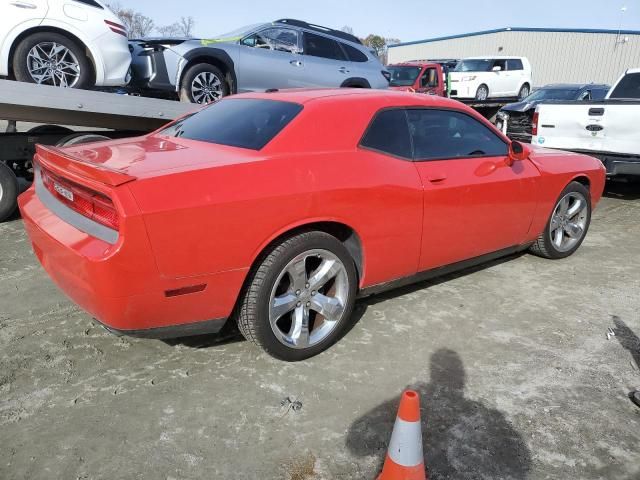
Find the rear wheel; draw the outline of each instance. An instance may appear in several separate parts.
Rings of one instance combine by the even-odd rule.
[[[240,305],[238,315],[238,326],[243,335],[274,357],[288,361],[303,360],[324,351],[336,341],[348,323],[355,302],[357,277],[353,259],[340,241],[325,232],[306,232],[287,239],[271,250],[252,273]]]
[[[4,163],[0,162],[0,222],[4,221],[12,215],[17,207],[18,185],[18,181],[16,176],[12,170]]]
[[[555,259],[565,258],[573,254],[581,245],[587,233],[591,218],[591,202],[589,190],[583,185],[577,182],[572,182],[562,191],[544,231],[530,248],[531,252],[544,258]]]
[[[518,95],[519,100],[522,100],[529,96],[530,92],[530,87],[528,84],[524,84],[521,88]]]
[[[202,63],[191,66],[185,73],[182,80],[180,90],[180,101],[201,104],[216,102],[229,94],[229,88],[222,71],[213,65],[206,63]]]
[[[91,86],[92,72],[90,62],[84,51],[84,47],[64,35],[51,32],[41,32],[27,36],[17,46],[13,59],[13,69],[15,77],[19,81],[63,87],[78,88],[86,88]]]
[[[489,90],[487,86],[483,84],[478,87],[475,98],[476,100],[483,101],[487,100],[489,96]]]

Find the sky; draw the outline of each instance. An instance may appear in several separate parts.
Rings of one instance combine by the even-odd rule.
[[[504,27],[554,27],[640,30],[640,0],[402,0],[313,0],[242,0],[234,2],[214,0],[120,0],[122,7],[132,8],[152,18],[156,25],[166,25],[174,22],[182,16],[192,16],[196,19],[195,37],[209,37],[230,31],[245,25],[271,21],[281,18],[295,18],[337,29],[347,26],[352,27],[355,34],[361,37],[374,33],[389,38],[399,38],[402,42]],[[620,11],[624,5],[626,12]]]

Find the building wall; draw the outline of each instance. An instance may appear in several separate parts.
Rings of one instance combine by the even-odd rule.
[[[534,86],[539,87],[551,83],[604,83],[613,84],[624,71],[629,68],[640,67],[640,34],[621,34],[619,38],[614,33],[602,33],[502,31],[493,33],[395,46],[389,49],[389,64],[416,59],[457,58],[487,55],[527,56],[532,65]],[[624,43],[616,43],[623,39],[629,39]]]

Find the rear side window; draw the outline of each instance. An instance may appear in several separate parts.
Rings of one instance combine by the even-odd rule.
[[[304,54],[306,55],[319,57],[336,60],[344,60],[345,58],[338,42],[326,37],[305,32],[303,36],[304,38]]]
[[[361,142],[361,146],[367,148],[407,159],[411,159],[412,155],[411,143],[405,110],[385,110],[377,114],[366,132]]]
[[[210,106],[160,131],[161,135],[173,136],[206,142],[255,150],[260,150],[270,142],[302,109],[302,105],[294,103],[270,100],[254,99],[226,99]]]
[[[600,88],[601,89],[595,89],[591,90],[591,99],[594,100],[603,100],[608,92],[608,91],[609,90]]]
[[[499,136],[477,120],[463,113],[449,110],[421,109],[411,109],[407,111],[408,122],[414,149],[414,157],[417,161],[477,157],[507,156],[508,146]]]
[[[613,99],[640,99],[640,73],[634,73],[625,75],[615,88],[610,97]]]
[[[522,70],[524,69],[523,65],[522,60],[518,59],[509,59],[507,62],[507,66],[508,70],[512,71],[517,70]]]
[[[366,62],[370,59],[362,52],[356,48],[344,43],[340,43],[340,44],[346,53],[349,61],[356,62]]]

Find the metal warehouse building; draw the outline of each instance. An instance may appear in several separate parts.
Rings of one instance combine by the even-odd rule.
[[[423,59],[463,58],[473,56],[513,55],[527,57],[532,65],[534,86],[538,87],[550,83],[604,83],[613,84],[624,71],[629,68],[640,67],[640,31],[633,31],[570,29],[505,28],[494,30],[402,43],[389,47],[388,53],[389,63]]]

